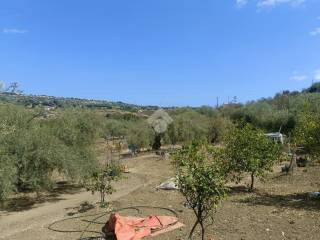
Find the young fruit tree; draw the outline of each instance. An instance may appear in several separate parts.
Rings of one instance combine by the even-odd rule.
[[[189,234],[189,239],[192,239],[195,229],[199,224],[201,228],[201,234],[202,240],[205,240],[205,225],[207,220],[209,219],[213,220],[213,216],[216,209],[224,198],[226,194],[225,179],[225,170],[221,155],[221,150],[204,143],[194,143],[184,147],[180,150],[177,150],[173,155],[172,163],[176,173],[178,186],[180,191],[186,199],[187,205],[193,210],[196,217],[196,221]]]
[[[108,164],[104,169],[100,169],[94,172],[90,178],[89,178],[87,183],[85,183],[87,190],[92,192],[93,195],[97,190],[100,194],[100,203],[102,207],[106,204],[105,200],[105,196],[107,195],[111,195],[115,190],[111,184],[113,183],[111,182],[117,181],[120,179],[122,172],[121,167],[117,165],[112,164]]]
[[[249,189],[251,192],[254,188],[255,178],[258,177],[263,177],[267,171],[272,171],[273,166],[279,158],[280,154],[280,145],[276,143],[267,137],[262,130],[256,129],[251,126],[252,125],[247,124],[247,125],[235,128],[227,138],[226,143],[226,156],[228,160],[229,164],[229,170],[233,175],[237,182],[241,180],[243,176],[243,173],[249,173],[251,177],[251,183]]]

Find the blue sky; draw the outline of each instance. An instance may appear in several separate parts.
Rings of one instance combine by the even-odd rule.
[[[51,0],[1,0],[0,5],[0,82],[18,82],[25,93],[78,97],[167,106],[200,105],[215,105],[217,96],[222,104],[235,95],[242,102],[272,95],[284,89],[295,90],[309,86],[312,80],[320,80],[320,0],[148,0],[67,0],[63,1]]]

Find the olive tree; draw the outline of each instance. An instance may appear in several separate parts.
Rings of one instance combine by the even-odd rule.
[[[199,140],[203,140],[208,139],[210,121],[208,117],[197,112],[193,110],[187,109],[182,109],[173,115],[173,123],[169,127],[167,133],[171,143],[174,144],[180,143],[181,144],[190,144],[195,139]]]
[[[233,124],[230,119],[223,117],[215,117],[210,121],[208,135],[208,140],[213,144],[222,143],[226,135],[227,137],[229,130],[230,132],[233,127]]]
[[[15,94],[21,94],[22,92],[19,88],[19,84],[16,82],[12,82],[11,84],[10,82],[8,89],[7,87],[6,92],[14,93]]]
[[[181,150],[177,150],[173,155],[173,159],[172,163],[176,173],[178,186],[180,191],[184,196],[186,198],[187,204],[193,210],[196,217],[196,221],[189,234],[189,239],[192,239],[195,230],[198,225],[200,225],[202,239],[205,239],[205,228],[206,220],[210,217],[213,221],[213,215],[220,202],[223,200],[226,194],[225,179],[225,169],[222,161],[220,149],[212,147],[205,143],[194,143],[183,147]]]
[[[153,137],[153,133],[151,128],[147,125],[146,125],[144,121],[136,121],[134,122],[128,123],[128,128],[126,137],[127,139],[127,143],[132,147],[130,148],[135,149],[134,153],[138,152],[143,148],[147,148],[151,146],[152,145]]]
[[[29,190],[38,192],[53,188],[54,182],[53,173],[59,172],[68,178],[74,181],[79,180],[90,174],[96,167],[98,163],[94,151],[94,146],[97,134],[97,122],[94,116],[88,112],[61,112],[53,118],[42,118],[36,110],[27,110],[21,107],[10,105],[0,105],[0,198],[4,199],[14,191],[24,191]]]
[[[243,126],[235,128],[228,136],[226,142],[226,155],[228,159],[229,163],[229,169],[237,181],[240,181],[243,176],[243,173],[249,173],[251,177],[251,183],[249,189],[251,192],[254,188],[255,177],[263,177],[267,171],[271,171],[273,166],[278,159],[280,155],[280,146],[276,143],[267,137],[262,130],[256,129],[248,124]]]

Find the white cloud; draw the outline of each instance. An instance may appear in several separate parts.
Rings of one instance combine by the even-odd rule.
[[[310,32],[311,37],[312,36],[315,36],[320,35],[320,27],[317,28]]]
[[[316,69],[314,72],[307,75],[305,74],[299,74],[299,72],[298,71],[294,71],[292,74],[292,75],[289,79],[292,81],[298,82],[302,82],[308,80],[320,81],[320,69]]]
[[[314,74],[314,80],[316,81],[320,81],[320,69],[319,69],[315,71]]]
[[[298,75],[296,74],[290,77],[290,79],[291,81],[300,82],[304,81],[308,79],[308,76],[306,75]]]
[[[3,31],[3,33],[8,34],[23,34],[28,33],[28,30],[24,29],[10,28],[4,28]]]
[[[247,5],[248,1],[249,0],[236,0],[236,2],[237,6],[242,7],[246,5]]]
[[[251,0],[257,2],[257,6],[258,8],[273,7],[282,4],[288,4],[292,6],[298,6],[306,2],[308,0]],[[240,7],[242,7],[248,4],[249,0],[236,0],[236,4]],[[320,20],[320,15],[319,18]]]
[[[307,1],[305,0],[259,0],[258,3],[258,7],[272,7],[281,4],[289,4],[293,6],[297,6],[302,4]]]

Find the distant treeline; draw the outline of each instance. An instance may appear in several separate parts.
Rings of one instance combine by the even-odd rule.
[[[311,87],[306,89],[301,92],[295,91],[292,92],[288,91],[284,91],[275,95],[273,98],[264,98],[257,101],[248,102],[247,104],[231,104],[222,106],[219,110],[223,115],[228,117],[233,121],[237,121],[241,120],[250,123],[255,126],[266,130],[267,131],[281,131],[286,134],[290,134],[295,127],[299,114],[307,109],[315,113],[320,113],[320,83],[314,83]]]

